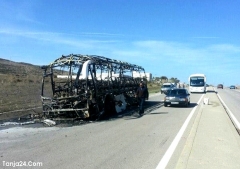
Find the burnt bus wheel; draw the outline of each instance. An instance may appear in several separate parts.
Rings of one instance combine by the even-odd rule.
[[[102,118],[107,119],[112,116],[116,114],[117,113],[116,110],[115,105],[115,101],[113,95],[109,94],[107,95],[106,95],[104,103],[104,112],[101,117]]]
[[[99,108],[97,104],[91,104],[89,107],[90,120],[95,120],[99,118],[100,113]]]

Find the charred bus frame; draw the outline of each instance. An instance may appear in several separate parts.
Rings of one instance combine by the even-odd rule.
[[[146,73],[143,67],[128,63],[100,56],[92,55],[71,54],[65,56],[63,55],[52,63],[42,67],[43,71],[42,88],[41,97],[44,117],[50,118],[61,117],[67,117],[87,119],[97,119],[104,116],[107,117],[125,110],[129,106],[136,104],[135,92],[140,82],[143,81],[147,84],[146,76],[141,76]],[[136,72],[140,73],[138,77],[133,76]],[[51,94],[47,89],[51,88]]]

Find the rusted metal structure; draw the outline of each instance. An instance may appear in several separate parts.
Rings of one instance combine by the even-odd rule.
[[[129,106],[136,105],[135,92],[141,80],[146,82],[146,78],[142,75],[146,73],[143,67],[128,63],[100,56],[92,55],[71,54],[65,56],[63,55],[52,63],[42,67],[43,71],[42,90],[41,97],[44,117],[51,118],[61,117],[68,118],[95,119],[102,117],[108,117],[124,110]],[[51,88],[51,93],[46,94],[46,88]]]

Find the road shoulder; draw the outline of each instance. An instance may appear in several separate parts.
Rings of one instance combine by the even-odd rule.
[[[207,93],[204,98],[209,98],[209,104],[204,106],[202,102],[190,133],[187,139],[183,150],[176,166],[177,169],[208,168],[214,169],[215,168],[240,168],[239,160],[240,156],[240,138],[235,128],[217,96],[215,93]]]

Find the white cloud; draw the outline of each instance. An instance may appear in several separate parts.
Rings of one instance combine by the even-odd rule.
[[[111,43],[115,43],[120,41],[112,40],[103,40],[87,39],[79,37],[75,38],[74,34],[57,33],[53,32],[43,32],[25,31],[21,31],[14,29],[2,29],[1,31],[0,29],[0,34],[11,36],[17,36],[29,39],[33,39],[43,42],[41,43],[52,44],[62,44],[70,46],[78,47],[83,48],[92,48],[90,49],[102,47],[106,45],[111,45]],[[83,33],[84,35],[86,34],[84,33]],[[87,34],[90,35],[90,33]],[[91,34],[94,35],[94,34],[95,33]]]
[[[207,37],[201,36],[203,37],[193,37],[191,38],[198,39],[218,39],[220,37]]]
[[[210,50],[217,51],[220,53],[222,52],[233,53],[238,53],[240,52],[240,48],[239,46],[235,46],[230,44],[216,44],[218,45],[213,45],[209,47]]]
[[[27,1],[29,0],[13,1],[15,2],[3,0],[1,2],[0,0],[1,11],[0,13],[3,18],[7,21],[11,23],[12,22],[21,22],[39,24],[44,24],[36,20],[35,15],[35,11],[38,7],[39,5],[37,1]]]

